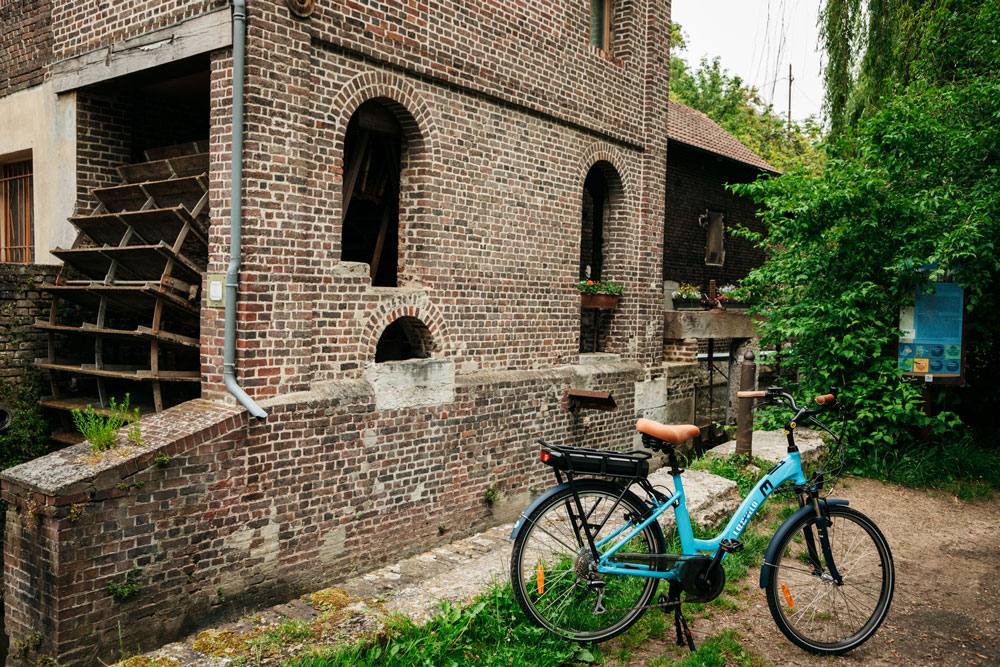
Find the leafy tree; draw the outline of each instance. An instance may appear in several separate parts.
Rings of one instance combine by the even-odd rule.
[[[1000,80],[1000,0],[956,0],[925,6],[914,18],[923,36],[908,67],[909,78],[892,88],[830,147],[831,157],[818,177],[802,169],[733,188],[761,202],[768,235],[757,238],[770,258],[744,282],[761,301],[763,343],[769,347],[789,343],[785,361],[799,370],[800,393],[836,387],[855,417],[848,427],[858,464],[874,466],[886,474],[920,451],[906,448],[920,427],[928,430],[932,439],[949,447],[964,433],[961,423],[985,419],[997,404],[998,351],[994,336],[1000,324],[1000,253]],[[899,308],[913,301],[914,290],[947,273],[963,286],[967,293],[967,388],[936,391],[937,414],[923,414],[922,387],[903,377],[894,365]],[[927,262],[938,267],[932,276],[916,269]],[[995,457],[990,468],[999,481]]]
[[[731,75],[722,65],[720,59],[702,59],[697,68],[692,69],[680,53],[686,49],[686,39],[680,26],[675,23],[672,27],[670,98],[704,113],[757,154],[782,171],[804,165],[814,172],[822,168],[823,154],[814,147],[821,137],[821,128],[814,118],[790,125],[762,100],[757,89],[746,85],[740,77]]]

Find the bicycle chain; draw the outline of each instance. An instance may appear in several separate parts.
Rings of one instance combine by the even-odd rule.
[[[641,609],[660,608],[667,608],[681,605],[681,601],[677,600],[672,602],[671,601],[646,605]],[[609,613],[631,611],[635,609],[633,606],[628,608],[610,609],[604,609],[600,614]]]

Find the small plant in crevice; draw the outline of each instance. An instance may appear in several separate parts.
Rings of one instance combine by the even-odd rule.
[[[24,505],[25,515],[28,521],[32,521],[39,518],[39,509],[37,503],[33,497],[25,499]]]
[[[68,520],[74,523],[78,521],[82,516],[85,503],[76,503],[71,506],[67,516]]]
[[[110,407],[105,414],[97,413],[90,404],[84,411],[72,410],[72,416],[74,424],[79,431],[91,445],[91,449],[95,454],[114,448],[119,433],[122,428],[129,420],[129,407],[130,395],[126,394],[123,402],[119,404],[112,396],[110,400]]]
[[[129,419],[130,420],[126,434],[127,439],[130,444],[134,446],[140,446],[144,444],[141,432],[140,423],[141,418],[139,408],[135,408]],[[127,395],[126,397],[126,404],[127,402]]]
[[[221,587],[217,587],[217,598],[220,603],[225,602],[225,595],[224,595],[222,587],[220,586]]]
[[[488,506],[492,507],[499,498],[499,491],[498,487],[496,483],[494,483],[485,490],[483,496],[484,500]]]
[[[109,582],[109,592],[117,601],[122,602],[132,597],[138,593],[141,588],[142,583],[139,577],[140,572],[138,566],[133,566],[132,570],[127,573],[125,579],[121,582]]]
[[[165,452],[161,450],[157,452],[153,459],[156,466],[161,468],[165,468],[169,464],[171,457]]]

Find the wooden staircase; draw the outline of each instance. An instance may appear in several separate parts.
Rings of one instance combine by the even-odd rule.
[[[123,399],[128,392],[132,406],[144,413],[155,412],[200,395],[200,365],[199,346],[200,290],[207,261],[208,189],[207,140],[145,150],[145,162],[118,167],[123,184],[92,190],[99,206],[90,214],[68,218],[79,232],[72,248],[51,251],[64,262],[55,283],[41,286],[54,297],[48,320],[36,320],[35,327],[48,333],[48,355],[34,364],[50,371],[52,396],[41,405],[60,411],[64,429],[52,438],[69,444],[83,439],[72,427],[70,411],[91,405],[96,409],[108,409],[110,398]]]

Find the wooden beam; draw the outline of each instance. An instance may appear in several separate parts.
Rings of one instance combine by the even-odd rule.
[[[51,69],[51,81],[57,94],[66,92],[200,54],[227,47],[232,45],[231,9],[227,6],[219,10],[186,19],[165,27],[55,63]]]
[[[347,214],[351,199],[363,161],[367,148],[369,136],[369,132],[363,132],[360,137],[360,145],[354,153],[354,160],[345,170],[342,211],[342,221],[346,219]]]

